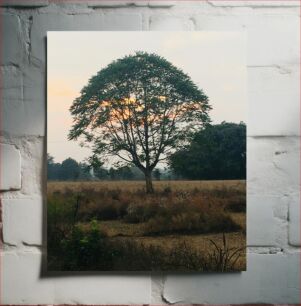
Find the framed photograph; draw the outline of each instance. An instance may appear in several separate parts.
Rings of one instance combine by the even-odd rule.
[[[49,271],[173,271],[222,272],[246,270],[246,36],[244,32],[61,32],[47,33],[47,263]]]

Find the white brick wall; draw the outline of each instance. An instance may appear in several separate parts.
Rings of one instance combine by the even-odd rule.
[[[2,287],[2,298],[5,304],[60,304],[64,303],[69,304],[117,304],[122,302],[134,304],[141,304],[148,300],[150,295],[150,279],[149,275],[134,274],[130,275],[126,274],[106,273],[92,275],[78,274],[75,273],[67,275],[63,273],[60,275],[44,277],[41,274],[41,267],[42,259],[41,252],[37,249],[29,247],[28,250],[12,251],[7,251],[3,254],[2,261],[2,278],[4,281]]]
[[[8,245],[21,247],[28,245],[35,245],[42,246],[42,236],[43,232],[42,223],[43,218],[42,211],[42,198],[33,199],[23,198],[19,198],[17,199],[2,199],[3,222],[5,225],[3,228],[3,242]]]
[[[1,0],[2,12],[0,17],[4,30],[0,71],[1,75],[2,116],[0,149],[1,167],[2,212],[4,249],[1,253],[2,304],[73,304],[206,303],[298,303],[300,283],[300,141],[300,62],[299,57],[300,17],[299,1],[127,1],[82,1],[20,0]],[[41,271],[41,263],[45,248],[42,237],[43,219],[44,214],[42,192],[44,187],[43,166],[45,126],[45,52],[46,34],[48,30],[212,30],[216,31],[235,30],[246,31],[248,38],[248,95],[249,101],[248,136],[248,271],[234,274],[140,274],[109,273],[45,276]]]
[[[0,158],[1,163],[0,176],[1,180],[0,182],[1,190],[5,191],[6,190],[17,190],[21,188],[21,160],[20,151],[13,146],[13,145],[2,143],[0,146],[1,153]]]
[[[248,259],[248,272],[230,274],[184,275],[175,275],[167,276],[164,285],[164,289],[163,293],[166,300],[171,303],[199,303],[221,304],[258,303],[262,303],[263,301],[271,303],[296,303],[300,299],[299,292],[299,272],[296,268],[299,264],[300,258],[299,254],[249,254]]]

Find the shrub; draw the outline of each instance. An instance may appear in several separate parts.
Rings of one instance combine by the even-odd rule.
[[[96,268],[106,267],[111,261],[110,257],[105,250],[106,250],[106,239],[107,235],[104,231],[100,229],[98,224],[96,220],[92,220],[90,224],[90,230],[84,232],[79,226],[75,226],[72,231],[69,237],[66,238],[61,241],[61,248],[63,261],[62,266],[62,270],[88,270]]]

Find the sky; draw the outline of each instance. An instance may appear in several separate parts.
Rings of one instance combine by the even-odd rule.
[[[52,31],[47,33],[47,151],[57,162],[61,162],[70,156],[79,162],[90,156],[90,149],[82,148],[77,141],[68,141],[67,137],[72,124],[72,119],[69,109],[73,102],[80,94],[80,90],[87,84],[89,79],[114,60],[139,51],[154,53],[162,56],[189,75],[194,83],[207,95],[212,109],[209,114],[213,124],[217,124],[223,121],[239,123],[241,121],[247,123],[246,68],[246,34],[242,32],[209,32],[205,31],[193,32],[145,32],[124,32],[116,32]]]

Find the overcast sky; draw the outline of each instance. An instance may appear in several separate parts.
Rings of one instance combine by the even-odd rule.
[[[79,96],[80,91],[87,83],[90,78],[112,61],[138,51],[152,52],[164,57],[173,64],[187,73],[209,98],[209,102],[212,107],[210,114],[213,123],[219,123],[223,121],[234,122],[246,121],[247,110],[246,93],[246,35],[242,32],[111,32],[48,32],[47,51],[48,94],[47,107],[47,130],[48,136],[47,141],[48,153],[54,157],[56,162],[60,162],[70,156],[80,162],[90,154],[89,149],[80,147],[78,142],[66,140],[72,123],[72,118],[69,109],[74,99]]]

